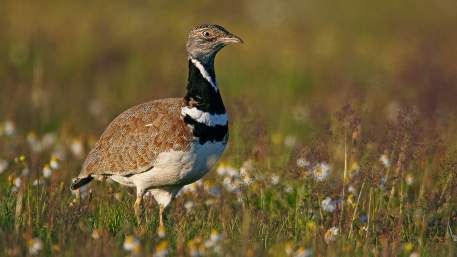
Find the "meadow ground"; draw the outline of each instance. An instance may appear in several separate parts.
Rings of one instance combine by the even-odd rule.
[[[0,256],[350,256],[457,256],[457,69],[456,3],[450,0],[434,1],[368,2],[359,0],[341,1],[232,1],[215,4],[211,1],[174,2],[166,1],[43,1],[35,2],[3,0],[0,9],[0,160]],[[208,22],[220,23],[245,40],[245,45],[224,49],[216,61],[218,80],[230,117],[230,135],[229,146],[221,161],[204,179],[184,189],[167,211],[166,231],[157,231],[157,207],[151,199],[147,200],[146,224],[138,227],[133,210],[134,190],[111,183],[94,183],[78,197],[69,190],[70,179],[78,173],[85,155],[112,118],[130,106],[153,99],[183,95],[185,85],[187,64],[184,48],[185,35],[192,26]]]

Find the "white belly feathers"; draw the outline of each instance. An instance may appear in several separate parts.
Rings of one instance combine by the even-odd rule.
[[[197,143],[194,144],[189,151],[170,151],[159,154],[153,168],[145,172],[126,177],[119,176],[115,175],[110,177],[115,181],[126,186],[135,186],[144,190],[156,187],[162,187],[170,185],[175,185],[179,184],[183,185],[191,183],[201,178],[213,167],[224,151],[226,144],[223,142],[207,142],[201,145]]]

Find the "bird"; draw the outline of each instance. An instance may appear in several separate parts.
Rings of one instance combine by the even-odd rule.
[[[122,185],[136,188],[136,199],[134,205],[134,211],[139,224],[141,222],[144,210],[143,197],[148,191],[159,205],[159,225],[163,227],[163,216],[165,210],[183,187],[200,179],[215,165],[225,150],[229,138],[228,117],[216,78],[214,64],[217,53],[227,45],[243,43],[242,39],[217,24],[203,24],[193,28],[187,36],[186,50],[188,57],[188,76],[185,97],[155,100],[134,106],[118,115],[108,126],[88,154],[77,177],[72,180],[70,190],[77,190],[94,179],[104,180],[108,178]]]

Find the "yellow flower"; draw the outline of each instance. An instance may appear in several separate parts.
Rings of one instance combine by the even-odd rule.
[[[403,244],[403,248],[405,252],[411,252],[413,250],[414,246],[411,242],[408,242]]]

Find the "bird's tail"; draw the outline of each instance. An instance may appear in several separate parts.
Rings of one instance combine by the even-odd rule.
[[[93,177],[91,176],[85,176],[87,177],[82,177],[74,178],[70,187],[71,190],[75,190],[87,184],[92,181]]]

